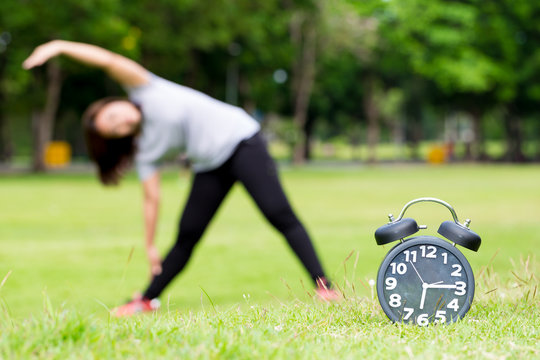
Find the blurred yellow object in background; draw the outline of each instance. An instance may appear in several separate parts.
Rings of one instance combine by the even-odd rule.
[[[71,160],[71,147],[67,142],[63,141],[53,141],[48,144],[45,151],[44,160],[47,167],[55,168],[59,168],[68,166]]]
[[[442,164],[446,162],[446,154],[445,147],[440,145],[436,145],[431,147],[427,155],[427,159],[428,163],[433,164]]]

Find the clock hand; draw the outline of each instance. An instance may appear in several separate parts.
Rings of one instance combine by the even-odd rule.
[[[420,310],[423,310],[427,291],[428,288],[435,288],[437,285],[438,284],[442,283],[444,281],[440,281],[435,283],[430,284],[423,282],[424,281],[420,278],[422,281],[422,288],[423,288],[421,297],[420,306],[419,305]],[[416,271],[416,269],[413,264],[413,267]],[[418,276],[420,277],[420,276],[417,271]]]
[[[436,283],[432,284],[427,284],[427,288],[433,288],[450,289],[457,288],[457,285],[443,284]]]
[[[418,271],[414,265],[410,260],[409,262],[414,270],[421,281],[422,283],[422,289],[423,287],[420,304],[420,307],[421,311],[424,307],[424,304],[427,290],[427,286],[428,284],[423,280]]]
[[[425,284],[425,282],[422,278],[414,265],[410,260],[409,262],[412,266],[420,280],[421,280],[422,284]]]
[[[419,309],[420,308],[422,311],[424,307],[424,305],[427,289],[427,285],[429,284],[423,283],[422,288],[423,288],[421,298]]]

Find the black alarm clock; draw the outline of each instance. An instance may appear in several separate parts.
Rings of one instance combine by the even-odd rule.
[[[376,244],[381,245],[400,240],[400,242],[388,252],[380,266],[377,277],[377,293],[380,304],[384,312],[393,322],[408,323],[424,326],[434,323],[450,323],[462,318],[469,310],[474,297],[475,285],[473,272],[466,258],[455,245],[459,245],[476,252],[482,243],[480,236],[469,229],[470,219],[466,220],[464,224],[459,223],[456,213],[448,203],[436,198],[420,198],[411,201],[405,205],[397,219],[389,215],[390,222],[375,231]],[[420,202],[435,202],[448,208],[453,216],[453,221],[444,221],[437,231],[444,239],[433,236],[420,236],[408,237],[427,227],[420,225],[412,218],[403,218],[404,213],[410,206]]]

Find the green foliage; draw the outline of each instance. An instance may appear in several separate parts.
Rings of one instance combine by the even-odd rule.
[[[129,26],[119,15],[120,2],[115,0],[111,1],[98,0],[92,1],[62,1],[58,0],[48,1],[33,0],[23,6],[20,1],[12,0],[3,1],[3,10],[0,16],[1,32],[9,32],[11,40],[4,52],[7,63],[7,76],[2,79],[1,87],[13,101],[25,102],[24,95],[29,92],[29,87],[35,87],[31,73],[21,68],[22,61],[30,54],[33,48],[49,40],[61,38],[61,39],[87,41],[107,47],[114,51],[130,54],[135,48],[128,48],[126,37],[133,36]]]
[[[445,92],[464,91],[481,92],[489,89],[493,85],[489,82],[493,71],[493,66],[489,60],[471,41],[474,37],[474,26],[478,10],[474,4],[460,2],[434,1],[427,3],[415,0],[391,1],[386,9],[388,13],[382,26],[386,27],[385,33],[389,35],[393,44],[399,44],[399,51],[403,52],[410,62],[412,70],[435,81]]]
[[[280,1],[275,0],[255,3],[251,1],[193,1],[189,0],[160,2],[140,0],[128,2],[125,17],[130,23],[135,24],[141,33],[142,63],[151,70],[163,76],[208,92],[224,100],[226,75],[231,62],[238,62],[241,79],[246,85],[239,84],[241,96],[259,103],[261,108],[268,109],[266,102],[276,105],[272,99],[277,93],[275,86],[270,93],[266,88],[272,83],[271,76],[275,69],[288,67],[291,60],[291,49],[287,40],[288,23],[291,12],[295,9],[282,8]]]
[[[53,38],[90,42],[127,55],[157,74],[198,89],[220,99],[235,102],[264,119],[267,114],[277,114],[283,118],[290,118],[294,112],[295,66],[302,52],[302,40],[294,40],[293,25],[307,20],[316,25],[316,76],[308,114],[307,129],[314,129],[316,138],[365,128],[366,78],[373,78],[379,84],[378,105],[384,118],[380,125],[383,134],[390,132],[398,125],[405,127],[408,141],[414,142],[423,137],[443,137],[430,129],[441,129],[440,120],[455,111],[473,112],[481,118],[492,112],[499,112],[531,122],[537,122],[540,87],[536,80],[540,75],[540,37],[536,21],[540,6],[537,2],[525,0],[422,1],[416,0],[389,1],[319,0],[254,2],[249,0],[219,1],[170,0],[162,1],[137,0],[31,1],[4,0],[0,17],[0,96],[9,101],[2,101],[0,127],[14,143],[16,155],[28,142],[31,114],[43,104],[46,76],[42,68],[29,72],[21,69],[21,63],[36,45]],[[120,94],[122,90],[110,82],[104,75],[69,61],[61,60],[64,84],[56,137],[68,139],[81,155],[80,137],[73,135],[85,105],[99,96]],[[272,79],[276,69],[288,75],[281,83]],[[386,107],[386,100],[395,101],[398,92],[401,100]],[[13,121],[23,121],[25,126],[13,125]]]

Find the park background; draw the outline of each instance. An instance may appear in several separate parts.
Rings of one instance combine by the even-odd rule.
[[[423,1],[271,0],[260,3],[249,1],[198,1],[186,0],[164,1],[25,1],[5,0],[2,5],[0,17],[0,161],[10,164],[28,164],[37,171],[44,169],[43,154],[50,140],[68,141],[75,159],[85,161],[85,148],[79,125],[80,115],[91,100],[107,95],[120,95],[124,92],[100,71],[60,58],[30,72],[22,70],[21,63],[36,46],[53,38],[93,43],[123,54],[139,62],[157,75],[200,90],[222,100],[241,106],[260,120],[285,148],[279,155],[293,158],[296,163],[319,157],[334,157],[371,162],[382,160],[416,160],[425,158],[426,141],[446,146],[448,158],[462,160],[536,161],[540,158],[538,110],[540,95],[540,31],[536,22],[540,5],[529,1]],[[378,150],[380,143],[392,146]]]
[[[540,116],[538,108],[540,92],[540,4],[531,1],[303,0],[233,1],[5,0],[0,7],[0,266],[1,327],[0,348],[3,357],[94,358],[172,356],[253,358],[313,358],[404,357],[533,358],[537,356],[540,324],[537,288],[540,198]],[[79,118],[90,101],[108,95],[123,95],[122,89],[99,71],[60,57],[33,71],[24,71],[20,65],[36,46],[53,38],[93,43],[128,56],[160,76],[197,89],[247,110],[261,123],[273,156],[278,160],[287,193],[312,235],[327,271],[347,296],[343,303],[326,306],[312,299],[308,279],[280,237],[268,227],[240,186],[233,191],[213,223],[185,273],[164,293],[162,315],[112,324],[107,311],[145,286],[148,271],[143,248],[140,186],[132,172],[118,189],[101,188],[87,157]],[[369,284],[390,246],[376,247],[372,232],[411,199],[425,196],[439,197],[454,206],[461,221],[472,218],[471,228],[481,235],[484,243],[477,254],[463,249],[477,277],[477,296],[470,313],[458,326],[428,330],[393,327],[384,316]],[[170,247],[180,210],[189,189],[190,173],[179,158],[164,171],[162,215],[157,242],[163,253]],[[409,213],[435,235],[438,223],[451,218],[448,210],[430,203],[412,208]],[[159,342],[149,327],[164,336]],[[384,338],[400,346],[388,348]]]

